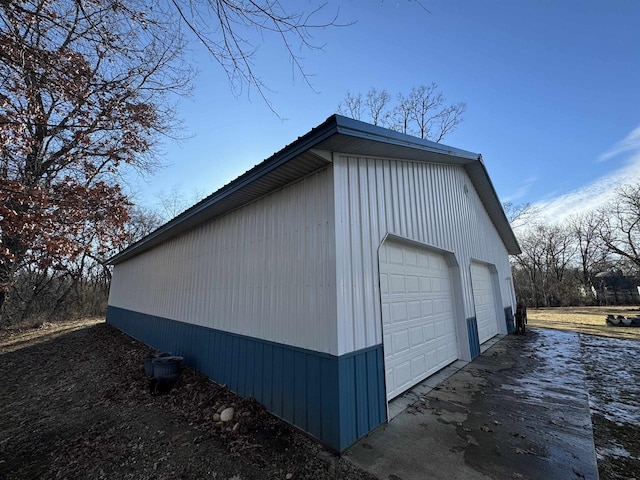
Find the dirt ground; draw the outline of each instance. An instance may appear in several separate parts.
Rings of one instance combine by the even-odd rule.
[[[373,478],[333,455],[306,436],[269,414],[255,402],[240,398],[189,369],[185,369],[181,383],[170,394],[151,396],[144,373],[142,360],[151,350],[100,320],[76,321],[21,331],[0,331],[0,361],[2,365],[2,379],[0,383],[0,479],[218,479],[368,479]],[[224,424],[214,421],[214,415],[229,405],[235,408],[234,420]]]
[[[640,479],[640,328],[607,326],[605,320],[607,314],[634,316],[640,314],[638,307],[585,307],[575,308],[528,310],[529,326],[574,331],[581,333],[581,356],[586,372],[586,384],[588,389],[600,479],[605,480]]]
[[[0,360],[3,366],[0,387],[0,479],[98,479],[102,478],[243,480],[248,479],[373,479],[369,475],[330,453],[305,435],[269,414],[255,402],[238,397],[190,369],[186,369],[179,387],[166,395],[151,396],[141,362],[150,349],[106,324],[99,319],[45,325],[38,329],[0,330]],[[604,313],[586,309],[529,311],[529,325],[573,330],[601,336],[581,335],[582,359],[586,366],[600,476],[604,480],[640,478],[640,432],[638,407],[640,403],[640,329],[605,327]],[[223,424],[214,420],[214,415],[230,405],[235,409],[234,420]]]

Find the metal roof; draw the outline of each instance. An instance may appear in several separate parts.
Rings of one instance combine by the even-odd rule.
[[[326,166],[331,161],[313,150],[323,150],[348,154],[395,158],[416,161],[461,165],[465,168],[489,215],[510,254],[519,254],[521,251],[480,155],[404,134],[338,115],[332,115],[326,121],[242,175],[108,260],[108,264],[115,265],[152,248],[203,223],[220,216]]]

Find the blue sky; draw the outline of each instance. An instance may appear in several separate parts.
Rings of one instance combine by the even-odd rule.
[[[178,112],[184,123],[184,133],[191,137],[179,144],[165,141],[163,162],[168,165],[148,180],[132,179],[137,203],[154,206],[159,192],[179,188],[189,200],[197,192],[208,195],[334,114],[347,91],[364,93],[372,87],[406,93],[414,86],[436,82],[450,102],[468,102],[463,124],[442,143],[482,154],[501,201],[536,203],[555,215],[602,203],[619,183],[640,178],[640,2],[633,0],[593,1],[579,0],[496,1],[422,0],[424,8],[410,0],[380,1],[357,0],[327,3],[326,14],[333,14],[339,7],[339,20],[356,24],[316,32],[314,42],[325,46],[321,50],[303,51],[303,62],[315,89],[309,88],[297,73],[275,38],[265,37],[256,55],[256,72],[273,91],[268,97],[281,118],[275,116],[254,90],[234,94],[224,73],[202,48],[192,45],[191,60],[200,72],[191,98],[180,101]],[[312,9],[316,2],[288,1],[295,8]]]

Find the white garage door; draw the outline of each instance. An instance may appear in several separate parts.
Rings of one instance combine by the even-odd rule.
[[[457,346],[453,308],[453,296],[448,266],[443,256],[428,250],[387,241],[380,249],[380,277],[387,398],[391,399],[457,359]]]
[[[471,263],[471,270],[472,284],[478,330],[479,341],[481,344],[487,340],[498,334],[498,316],[496,312],[496,306],[494,289],[490,269],[485,265]]]

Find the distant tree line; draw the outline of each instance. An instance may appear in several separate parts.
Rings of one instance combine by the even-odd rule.
[[[6,301],[3,306],[0,326],[14,324],[24,325],[28,324],[37,325],[42,322],[103,315],[106,309],[111,279],[111,268],[103,263],[109,258],[152,232],[182,212],[205,196],[203,192],[194,189],[188,197],[176,184],[168,190],[158,192],[156,205],[149,207],[130,205],[127,218],[123,225],[123,232],[116,241],[104,246],[99,256],[89,250],[78,256],[70,256],[53,268],[43,267],[39,262],[25,262],[22,268],[18,270]]]
[[[613,200],[601,209],[572,217],[562,225],[545,223],[536,220],[536,212],[528,205],[516,208],[509,204],[504,206],[521,246],[522,254],[512,257],[513,276],[518,299],[533,307],[640,303],[637,287],[640,282],[640,183],[619,187]]]

